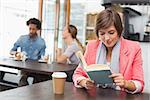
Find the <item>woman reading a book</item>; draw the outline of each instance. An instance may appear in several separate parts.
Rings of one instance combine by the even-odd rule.
[[[121,35],[122,31],[123,33],[123,28],[121,20],[119,14],[110,8],[107,8],[98,14],[96,22],[96,28],[95,26],[96,34],[99,39],[97,40],[90,41],[87,46],[86,49],[84,56],[87,66],[93,64],[104,64],[110,66],[112,73],[109,77],[113,78],[114,85],[113,83],[111,87],[106,85],[106,87],[111,88],[113,88],[117,90],[121,90],[126,91],[130,93],[133,93],[142,92],[142,91],[144,87],[144,82],[142,64],[141,49],[139,43],[137,42],[132,41],[124,39]],[[95,87],[94,81],[89,78],[85,70],[84,70],[82,65],[80,64],[76,69],[73,76],[73,80],[76,87],[83,87],[87,89],[91,89],[91,88]]]

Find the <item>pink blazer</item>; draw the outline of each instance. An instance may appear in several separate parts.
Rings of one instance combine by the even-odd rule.
[[[143,90],[144,86],[144,78],[142,66],[142,61],[141,50],[140,46],[138,42],[135,42],[124,39],[123,40],[122,36],[120,42],[121,40],[120,55],[120,65],[119,63],[120,67],[119,70],[123,75],[126,80],[136,80],[140,82],[141,82],[142,86],[142,90],[141,91]],[[86,51],[84,55],[86,61],[88,65],[93,64],[97,63],[96,62],[96,55],[98,47],[98,46],[100,42],[99,40],[94,40],[89,42],[86,48]],[[82,70],[81,66],[78,66],[75,71],[73,76],[73,80],[76,87],[77,86],[78,80],[81,79],[86,78],[88,77],[86,73]]]

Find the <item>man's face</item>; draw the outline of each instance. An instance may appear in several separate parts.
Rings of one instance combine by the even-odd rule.
[[[29,36],[31,37],[35,37],[33,36],[37,35],[37,30],[38,32],[37,25],[33,24],[29,24]]]

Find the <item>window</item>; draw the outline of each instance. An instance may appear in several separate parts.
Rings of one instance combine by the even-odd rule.
[[[0,23],[1,21],[0,28],[0,45],[1,47],[0,52],[0,56],[9,56],[9,52],[13,46],[14,42],[18,39],[20,35],[27,34],[28,34],[28,27],[26,26],[26,22],[29,18],[34,17],[38,18],[38,7],[39,1],[37,0],[0,0]]]
[[[54,12],[55,10],[55,6],[56,0],[44,0],[43,5],[43,19],[42,34],[41,34],[44,39],[45,39],[47,47],[47,51],[49,54],[53,54],[53,49],[51,48],[54,48],[54,40],[55,24],[55,16],[56,12]],[[77,26],[78,30],[78,37],[81,42],[85,42],[83,40],[83,33],[84,15],[83,11],[84,13],[84,5],[83,7],[82,3],[76,2],[71,2],[71,11],[70,24],[72,24],[76,26]],[[59,27],[58,32],[59,37],[58,42],[58,47],[61,48],[62,48],[63,43],[62,40],[62,33],[65,21],[64,23],[64,0],[60,0],[60,10]],[[77,8],[79,9],[76,9]]]

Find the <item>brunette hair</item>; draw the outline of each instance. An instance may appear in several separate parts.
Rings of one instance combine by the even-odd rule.
[[[120,17],[118,13],[112,9],[110,8],[108,8],[104,10],[98,14],[96,21],[96,28],[95,26],[96,35],[99,37],[98,31],[101,29],[105,29],[110,27],[111,25],[115,25],[114,26],[116,29],[119,36],[120,37],[123,30],[122,22]]]
[[[71,34],[72,38],[76,40],[79,47],[82,51],[84,54],[85,49],[82,45],[80,41],[79,40],[78,38],[77,40],[77,31],[78,31],[76,27],[73,25],[69,25],[68,28],[68,32]]]

